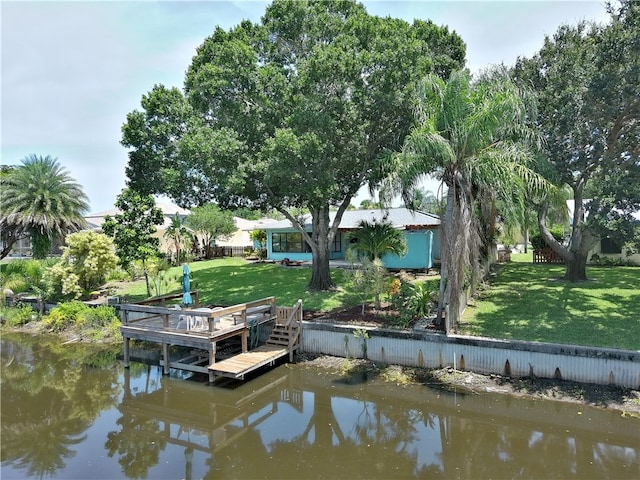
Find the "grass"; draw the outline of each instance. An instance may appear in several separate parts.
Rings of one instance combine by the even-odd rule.
[[[574,284],[559,279],[564,273],[564,266],[523,263],[515,256],[514,262],[503,265],[490,289],[481,294],[479,300],[465,311],[460,333],[488,337],[640,350],[640,267],[588,267],[587,272],[590,281]]]
[[[573,284],[557,279],[565,273],[562,265],[533,265],[530,254],[512,255],[512,262],[504,265],[488,290],[482,292],[478,300],[465,311],[460,333],[488,337],[640,350],[640,267],[588,267],[589,282]],[[303,300],[305,309],[327,311],[339,307],[359,304],[358,297],[349,292],[349,278],[343,269],[332,270],[333,280],[340,286],[336,292],[312,293],[305,291],[312,271],[308,268],[284,268],[277,264],[251,264],[240,258],[226,258],[190,264],[194,288],[200,291],[202,304],[235,304],[274,295],[279,305],[292,305],[299,299]],[[147,297],[143,281],[124,293],[130,301]],[[181,287],[177,284],[171,293],[180,293]],[[176,267],[175,272],[181,273],[181,267]]]
[[[307,292],[306,287],[310,279],[311,268],[284,268],[278,264],[260,263],[250,263],[241,258],[233,257],[190,263],[192,288],[199,291],[201,304],[233,305],[276,295],[278,305],[293,305],[302,298],[306,310],[327,311],[345,305],[354,305],[358,303],[358,299],[344,288],[339,288],[334,292]],[[130,301],[140,300],[146,298],[146,287],[142,281],[120,293]],[[344,270],[336,269],[332,271],[332,277],[336,285],[344,287],[349,283]],[[182,275],[182,267],[173,267],[169,273]],[[175,287],[167,293],[181,293],[181,286],[177,283]]]

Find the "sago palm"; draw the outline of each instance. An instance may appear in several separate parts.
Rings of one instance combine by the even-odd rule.
[[[82,215],[88,211],[87,197],[81,188],[55,158],[30,155],[23,159],[21,164],[2,178],[2,194],[0,198],[0,230],[14,233],[13,238],[30,235],[32,240],[34,258],[44,258],[48,252],[52,239],[63,236],[67,233],[79,230],[87,225]]]
[[[389,222],[382,222],[380,223],[363,220],[358,223],[358,230],[352,232],[346,237],[349,244],[349,248],[358,254],[366,257],[371,261],[382,258],[386,254],[394,254],[400,256],[405,255],[407,250],[406,242],[403,232],[395,228]]]
[[[419,90],[416,118],[417,125],[405,141],[401,154],[397,156],[398,166],[397,175],[390,180],[387,188],[401,193],[406,201],[410,200],[411,193],[424,176],[430,174],[440,179],[447,187],[447,198],[441,243],[442,278],[439,311],[448,305],[447,332],[459,321],[460,295],[467,286],[473,286],[480,276],[481,250],[491,245],[497,212],[494,206],[499,198],[509,211],[523,209],[526,190],[542,190],[547,183],[529,167],[532,156],[527,145],[536,138],[528,127],[532,103],[504,76],[493,74],[474,84],[466,72],[454,72],[447,82],[433,75],[426,78]]]

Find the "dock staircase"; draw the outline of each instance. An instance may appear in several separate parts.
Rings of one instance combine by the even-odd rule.
[[[288,355],[289,361],[293,362],[295,351],[300,349],[301,345],[302,321],[302,302],[300,299],[294,307],[277,307],[275,323],[267,341],[262,345],[222,361],[213,363],[208,367],[210,372],[217,375],[243,380],[245,375],[261,367],[274,364],[276,360]]]

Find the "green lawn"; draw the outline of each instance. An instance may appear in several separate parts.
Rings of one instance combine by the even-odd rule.
[[[310,293],[306,289],[311,273],[311,268],[285,268],[278,264],[260,263],[250,263],[241,258],[233,257],[190,263],[192,288],[199,291],[201,304],[214,304],[229,305],[242,303],[270,296],[276,296],[278,305],[293,305],[301,298],[306,309],[327,311],[345,305],[353,305],[358,303],[358,299],[340,288],[335,292]],[[145,282],[141,282],[121,293],[130,301],[146,298]],[[340,286],[347,282],[344,270],[337,269],[332,271],[332,279]],[[173,267],[169,273],[182,276],[182,267]],[[177,284],[170,293],[180,293],[181,287]]]
[[[588,275],[591,280],[580,284],[572,284],[556,279],[564,273],[564,266],[532,265],[530,254],[512,256],[513,261],[503,266],[490,288],[468,307],[463,318],[461,333],[490,337],[640,350],[640,268],[628,267],[588,267]],[[226,258],[190,264],[194,288],[200,291],[202,304],[237,304],[269,296],[276,296],[279,305],[292,305],[299,299],[303,300],[305,309],[326,311],[345,305],[355,305],[361,300],[347,292],[349,280],[344,270],[338,269],[332,271],[333,279],[340,287],[337,292],[308,293],[306,287],[311,273],[309,268],[284,268],[277,264],[251,264],[240,258]],[[130,300],[146,298],[144,284],[140,282],[125,293]],[[175,267],[172,272],[181,276],[182,267]],[[177,282],[172,292],[181,292]]]
[[[515,261],[504,265],[490,288],[464,313],[461,333],[490,337],[640,350],[640,267],[588,267],[587,274],[590,280],[584,283],[574,284],[557,279],[564,274],[564,266],[546,265],[518,262],[523,258],[516,256]]]

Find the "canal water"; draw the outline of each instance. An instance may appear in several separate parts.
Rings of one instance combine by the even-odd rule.
[[[1,340],[1,478],[130,479],[198,479],[202,478],[275,479],[367,479],[456,478],[467,479],[565,478],[640,478],[640,420],[603,410],[555,402],[525,400],[489,394],[467,395],[434,389],[424,385],[400,386],[365,377],[351,378],[299,364],[281,365],[246,382],[213,387],[177,373],[164,377],[159,367],[136,362],[126,371],[118,359],[120,351],[77,345],[58,345],[30,337],[4,335]]]

